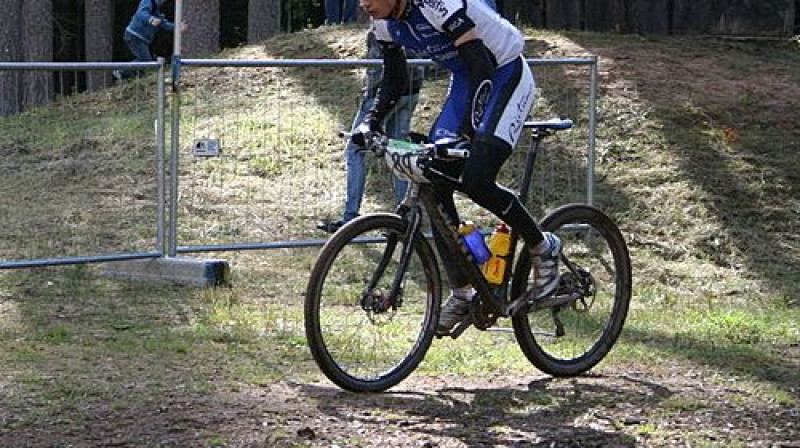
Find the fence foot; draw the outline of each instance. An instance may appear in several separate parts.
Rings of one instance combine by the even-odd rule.
[[[230,269],[229,264],[226,260],[214,259],[202,259],[183,257],[165,257],[143,260],[134,260],[110,262],[103,265],[102,275],[110,277],[139,281],[177,284],[189,286],[206,287],[226,286],[230,284]]]

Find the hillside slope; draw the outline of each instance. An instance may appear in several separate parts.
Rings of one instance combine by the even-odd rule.
[[[233,263],[233,287],[205,290],[104,278],[92,266],[0,271],[0,446],[453,447],[514,446],[795,446],[800,438],[800,273],[800,128],[796,113],[800,100],[800,48],[793,42],[651,37],[526,31],[531,57],[599,55],[597,203],[619,222],[630,245],[634,266],[634,299],[620,340],[597,368],[577,378],[552,378],[531,367],[510,333],[469,330],[457,340],[437,339],[417,372],[387,394],[357,395],[342,392],[325,379],[311,358],[305,340],[302,302],[317,247],[219,254]],[[186,69],[182,131],[180,241],[259,236],[324,237],[312,227],[319,213],[338,213],[345,170],[338,130],[349,124],[361,79],[358,69]],[[0,228],[0,258],[83,249],[113,250],[147,247],[154,239],[153,81],[150,77],[0,120]],[[221,53],[220,57],[247,59],[298,58],[349,59],[363,53],[363,29],[325,26]],[[586,151],[586,72],[573,68],[537,68],[540,98],[534,116],[566,113],[576,119],[577,128],[552,141],[555,155]],[[434,116],[447,79],[434,75],[414,120],[422,129]],[[191,158],[192,139],[216,134],[223,138],[224,158]],[[366,209],[386,208],[391,201],[384,173],[372,174]],[[583,192],[577,189],[535,205],[538,214],[570,194]],[[536,188],[563,190],[574,185],[554,182]]]

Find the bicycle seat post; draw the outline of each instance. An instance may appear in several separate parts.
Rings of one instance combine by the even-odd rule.
[[[524,128],[531,129],[531,135],[533,143],[527,153],[524,174],[518,195],[521,202],[526,203],[528,199],[528,193],[538,150],[542,140],[560,130],[564,130],[572,128],[573,124],[572,120],[565,118],[556,118],[544,121],[529,121],[524,123]]]
[[[526,157],[523,174],[523,178],[521,182],[518,195],[520,200],[523,204],[527,203],[529,190],[533,174],[533,170],[535,165],[536,157],[541,142],[546,135],[538,128],[532,128],[531,135],[533,142],[526,153]]]

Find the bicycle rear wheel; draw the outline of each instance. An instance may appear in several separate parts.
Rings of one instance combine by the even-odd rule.
[[[558,295],[572,291],[584,291],[583,297],[558,306],[519,313],[512,320],[517,341],[529,361],[542,371],[554,376],[574,376],[591,369],[607,355],[618,338],[627,315],[631,294],[632,273],[628,251],[623,236],[611,219],[597,209],[587,205],[573,204],[559,208],[542,220],[541,227],[558,235],[562,239],[563,255],[560,270],[562,277]],[[523,250],[515,270],[512,296],[517,297],[531,287],[534,279],[527,250]],[[569,270],[564,260],[568,260],[579,274]]]
[[[401,293],[389,307],[391,286],[397,272],[401,253],[405,248],[403,240],[408,223],[396,215],[381,213],[362,216],[343,226],[324,246],[310,276],[305,299],[305,318],[306,334],[312,355],[322,371],[333,382],[344,389],[357,392],[376,392],[386,390],[406,378],[420,363],[431,344],[438,318],[441,290],[440,278],[435,256],[429,243],[420,234],[416,238],[402,282]]]

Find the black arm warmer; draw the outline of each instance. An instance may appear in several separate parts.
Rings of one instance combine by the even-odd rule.
[[[470,72],[472,84],[469,107],[464,116],[461,127],[461,132],[471,138],[482,120],[492,88],[492,79],[496,70],[496,64],[491,57],[488,50],[479,38],[465,42],[457,47],[460,56]]]
[[[397,45],[381,43],[384,47],[383,66],[383,76],[376,94],[376,99],[372,107],[367,116],[367,120],[373,119],[381,123],[384,119],[394,107],[401,96],[408,91],[409,85],[407,64],[405,54],[402,48]]]

